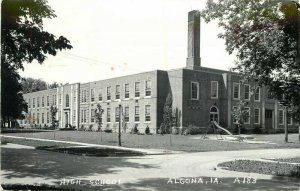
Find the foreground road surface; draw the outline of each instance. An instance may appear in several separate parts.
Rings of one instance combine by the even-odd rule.
[[[155,155],[140,157],[107,158],[95,157],[89,157],[44,151],[36,150],[29,147],[8,147],[2,146],[1,151],[1,184],[51,184],[56,185],[63,184],[63,186],[86,190],[90,189],[93,190],[295,190],[299,191],[300,187],[300,180],[291,178],[274,177],[269,175],[265,175],[250,173],[235,172],[219,169],[216,164],[226,161],[237,159],[285,158],[300,157],[300,149],[280,149],[258,150],[213,152],[185,153],[165,155]]]

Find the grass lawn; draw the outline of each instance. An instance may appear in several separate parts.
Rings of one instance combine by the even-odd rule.
[[[300,148],[300,143],[298,140],[298,134],[289,134],[289,143],[284,143],[284,134],[258,135],[253,135],[257,141],[270,141],[277,144],[255,144],[231,142],[218,140],[201,139],[201,135],[192,135],[188,136],[178,135],[172,135],[170,140],[170,135],[146,135],[126,134],[122,134],[122,146],[126,147],[137,148],[159,149],[163,149],[192,152],[195,151],[218,151],[237,150],[248,149],[271,148]],[[27,137],[46,139],[51,139],[67,141],[107,145],[118,145],[118,133],[102,133],[102,142],[101,140],[101,132],[79,131],[56,131],[54,137],[54,132],[45,132],[23,133],[1,133],[4,135]],[[1,137],[1,141],[34,146],[52,146],[57,143],[49,143],[45,142],[24,140]],[[209,136],[216,137],[211,135]]]

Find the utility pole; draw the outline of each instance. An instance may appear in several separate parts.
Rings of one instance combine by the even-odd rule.
[[[121,146],[121,120],[122,110],[121,112],[122,108],[120,101],[119,103],[119,128],[118,141],[118,145]]]
[[[287,108],[288,107],[284,106],[284,114],[285,112],[284,118],[284,122],[285,136],[285,141],[287,144],[288,140],[288,130],[287,119],[288,111],[287,113]]]

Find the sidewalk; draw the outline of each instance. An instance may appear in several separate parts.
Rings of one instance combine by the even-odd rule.
[[[104,145],[85,143],[80,142],[66,141],[57,140],[45,139],[33,138],[14,136],[4,135],[0,135],[0,137],[4,137],[18,139],[31,140],[48,142],[63,143],[70,144],[79,145],[83,147],[93,147],[108,148],[124,150],[132,151],[141,152],[147,155],[153,155],[172,154],[176,154],[183,153],[180,151],[174,151],[162,149],[149,149],[135,148],[131,148],[116,146]],[[69,147],[73,147],[75,146],[71,146]]]

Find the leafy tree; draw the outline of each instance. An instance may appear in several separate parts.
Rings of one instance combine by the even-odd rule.
[[[3,120],[2,126],[6,121],[9,125],[10,128],[10,122],[14,119],[24,119],[24,112],[28,112],[28,107],[26,102],[24,101],[22,93],[22,88],[20,82],[19,84],[20,77],[19,75],[11,66],[7,65],[1,65],[1,116]]]
[[[249,114],[248,111],[244,108],[249,104],[243,99],[239,101],[237,105],[233,110],[232,115],[233,113],[233,117],[238,129],[238,134],[242,133],[241,132],[241,128],[243,127],[246,117],[248,117]]]
[[[22,87],[23,91],[23,93],[28,93],[37,91],[46,90],[47,88],[47,83],[44,81],[40,79],[35,79],[28,77],[30,78],[23,78],[21,82]]]
[[[100,131],[103,123],[102,122],[102,116],[104,112],[104,111],[99,103],[98,102],[97,107],[95,110],[95,118],[96,122],[98,125],[98,131]]]
[[[51,124],[52,127],[55,128],[56,128],[56,124],[57,122],[56,118],[57,108],[55,106],[51,106],[50,109]]]
[[[163,118],[163,122],[161,126],[162,127],[161,132],[162,133],[171,133],[172,127],[174,123],[174,121],[172,105],[173,100],[172,99],[172,94],[170,93],[168,93],[166,100],[166,102],[164,106]]]
[[[20,81],[20,77],[17,72],[18,69],[24,70],[23,63],[32,63],[34,60],[41,64],[44,62],[48,55],[56,55],[57,50],[70,49],[72,48],[68,39],[62,36],[57,38],[52,34],[43,30],[43,19],[52,19],[56,16],[50,6],[47,5],[47,1],[43,0],[3,0],[1,6],[1,74],[2,78],[1,81],[2,85],[1,90],[1,120],[9,120],[12,118],[19,118],[26,109],[25,103],[22,96]]]
[[[269,86],[269,90],[274,96],[274,98],[281,100],[283,104],[292,108],[294,113],[293,117],[299,120],[300,112],[300,65],[299,61],[300,49],[300,45],[299,30],[300,32],[299,6],[298,1],[280,0],[219,0],[216,2],[209,0],[205,9],[200,13],[207,23],[213,20],[217,20],[219,26],[223,28],[223,32],[219,34],[219,37],[225,39],[226,50],[230,54],[234,53],[237,56],[236,65],[233,69],[244,74],[248,78],[254,79],[261,85]],[[285,94],[285,100],[282,99],[282,94]]]
[[[56,82],[52,82],[54,83],[48,84],[48,89],[53,89],[58,87],[60,85]]]

